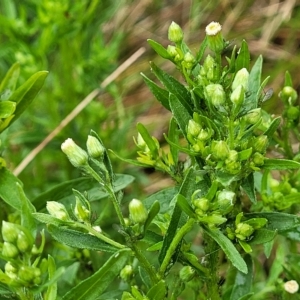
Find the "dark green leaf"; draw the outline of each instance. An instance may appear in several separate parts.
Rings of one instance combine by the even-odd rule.
[[[277,234],[277,232],[275,231],[270,230],[266,229],[262,228],[264,229],[259,229],[254,231],[253,237],[249,242],[249,244],[254,245],[260,244],[264,244],[273,240]]]
[[[266,159],[265,158],[263,167],[264,169],[273,170],[280,170],[295,169],[299,169],[300,167],[300,163],[292,160],[282,159]]]
[[[246,255],[244,259],[246,263],[248,269],[248,273],[246,274],[242,272],[239,271],[237,272],[233,288],[231,293],[230,300],[235,300],[240,299],[244,296],[250,293],[252,287],[253,273],[253,266],[252,259],[250,255]]]
[[[178,162],[178,152],[179,154],[178,148],[173,146],[173,144],[175,144],[177,145],[179,141],[179,133],[178,126],[174,118],[172,117],[169,124],[168,139],[173,143],[171,144],[170,145],[170,150],[175,167],[177,166]]]
[[[195,213],[192,208],[188,202],[185,197],[180,194],[177,195],[177,200],[176,202],[182,211],[186,213],[189,217],[194,218],[195,218]]]
[[[142,73],[141,72],[142,77],[152,93],[156,98],[166,109],[170,111],[169,100],[169,92],[164,89],[160,87],[154,82],[147,77],[147,76]]]
[[[273,134],[275,133],[281,122],[281,117],[278,117],[274,119],[267,130],[263,133],[265,135],[269,137],[267,138],[272,138]]]
[[[110,283],[114,281],[124,266],[128,258],[130,251],[127,249],[122,249],[111,256],[109,260],[97,271],[93,275],[82,281],[76,286],[70,290],[67,294],[62,297],[63,300],[94,300],[102,294],[106,290]]]
[[[184,85],[183,85],[178,81],[168,74],[163,71],[159,68],[152,62],[151,61],[151,66],[152,70],[157,77],[170,93],[174,94],[179,100],[188,112],[192,115],[192,105],[191,96],[189,92]]]
[[[48,230],[52,237],[59,242],[74,248],[94,250],[97,251],[102,251],[114,253],[119,249],[102,241],[98,238],[90,234],[84,233],[79,231],[68,229],[60,226],[48,225]]]
[[[247,266],[244,260],[240,254],[230,240],[218,229],[211,229],[207,227],[208,228],[204,228],[205,232],[212,238],[217,242],[226,255],[228,259],[232,262],[233,266],[237,268],[241,273],[247,274],[248,270]]]
[[[152,48],[157,54],[163,58],[168,59],[170,59],[171,58],[168,52],[162,45],[151,39],[147,39],[147,41]]]
[[[10,117],[14,112],[16,108],[16,104],[15,102],[7,101],[1,101],[0,104],[0,118],[2,119]]]
[[[264,228],[273,231],[277,231],[280,233],[287,230],[294,228],[300,225],[300,218],[295,215],[287,214],[288,213],[272,212],[262,212],[258,213],[249,213],[244,215],[247,219],[254,218],[265,218],[269,221],[268,222]]]
[[[149,226],[157,214],[159,213],[160,209],[160,205],[158,201],[156,200],[152,205],[149,211],[147,219],[144,225],[144,230],[146,231]]]
[[[166,284],[164,280],[162,280],[158,282],[158,283],[151,287],[151,288],[146,295],[148,299],[155,300],[164,300],[166,296],[167,291]]]
[[[238,55],[235,62],[235,70],[238,71],[243,68],[245,68],[248,70],[249,70],[250,62],[250,55],[249,51],[248,46],[245,40],[243,40],[241,47],[238,53]]]
[[[242,181],[241,186],[246,193],[252,203],[255,204],[257,202],[256,199],[256,195],[254,183],[254,178],[253,173],[251,173]]]
[[[7,100],[11,95],[11,94],[15,89],[19,75],[20,71],[20,64],[15,62],[6,74],[4,78],[1,83],[0,88],[0,98],[3,102],[3,100]]]

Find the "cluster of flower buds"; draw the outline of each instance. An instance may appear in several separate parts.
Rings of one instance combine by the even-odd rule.
[[[247,242],[251,240],[255,231],[263,227],[267,224],[267,219],[263,218],[255,218],[243,221],[242,222],[243,214],[241,211],[236,217],[235,224],[234,222],[233,227],[226,227],[226,229],[227,235],[229,239],[238,241],[238,242],[244,250],[247,253],[253,252],[252,251],[251,247]]]
[[[36,263],[31,264],[30,260],[28,260],[29,257],[34,256],[41,254],[42,249],[38,249],[34,243],[34,239],[30,232],[27,229],[20,225],[3,221],[2,224],[2,238],[3,236],[2,254],[3,258],[8,261],[5,265],[5,275],[8,276],[8,280],[15,286],[22,286],[28,287],[36,285],[41,282],[41,271],[36,265]]]

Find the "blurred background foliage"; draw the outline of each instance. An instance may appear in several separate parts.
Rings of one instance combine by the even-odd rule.
[[[147,44],[146,39],[151,38],[167,46],[167,30],[172,20],[182,26],[187,44],[196,49],[204,36],[204,28],[210,21],[219,21],[223,27],[223,35],[233,44],[240,45],[243,39],[247,40],[252,56],[252,63],[259,54],[264,55],[264,76],[272,75],[267,88],[274,88],[274,96],[265,103],[265,109],[280,115],[277,95],[283,83],[285,70],[289,70],[294,80],[295,87],[299,93],[300,79],[300,57],[299,53],[300,41],[300,2],[295,0],[247,0],[243,1],[233,0],[181,0],[169,1],[143,0],[121,1],[95,0],[86,1],[60,0],[0,0],[0,77],[2,78],[11,65],[18,60],[21,65],[21,82],[38,70],[48,70],[50,73],[42,90],[32,105],[14,125],[5,132],[1,147],[1,152],[8,162],[10,170],[14,170],[30,151],[40,143],[68,114],[77,105],[125,60],[140,47],[146,47],[147,51],[139,60],[135,62],[112,83],[43,149],[19,176],[24,183],[26,192],[29,197],[33,197],[59,183],[79,176],[60,150],[60,145],[66,138],[70,137],[83,147],[90,129],[95,130],[107,146],[122,156],[127,158],[135,156],[135,146],[131,137],[136,134],[135,125],[137,121],[141,122],[161,141],[168,124],[167,111],[156,103],[152,95],[143,82],[139,73],[144,72],[151,77],[148,61],[153,60],[165,70],[173,72],[170,64],[159,59]],[[113,158],[115,171],[137,175],[137,184],[131,195],[137,197],[142,193],[151,193],[171,184],[159,174],[153,174],[127,165]]]

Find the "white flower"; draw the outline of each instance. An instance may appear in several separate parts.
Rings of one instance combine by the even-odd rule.
[[[285,291],[291,294],[292,294],[296,293],[299,289],[299,285],[296,280],[291,280],[289,281],[288,281],[284,283],[284,287]]]
[[[81,148],[77,145],[75,143],[71,138],[68,138],[63,144],[62,142],[61,148],[62,150],[67,156],[72,165],[76,167],[81,167],[86,165],[88,161],[88,154]]]
[[[211,22],[208,26],[207,24],[205,31],[206,31],[206,35],[211,36],[217,35],[222,29],[222,26],[217,22]]]

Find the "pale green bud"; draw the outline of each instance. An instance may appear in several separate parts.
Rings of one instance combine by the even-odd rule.
[[[207,72],[211,69],[213,69],[217,66],[216,65],[214,58],[210,55],[207,55],[207,56],[204,61],[202,71],[201,69],[202,74],[201,75],[205,76]]]
[[[148,213],[145,207],[141,201],[136,199],[133,199],[129,204],[129,209],[130,219],[131,219],[133,223],[137,223],[142,224],[147,220],[148,214]]]
[[[238,159],[238,152],[235,150],[231,150],[229,151],[228,160],[231,161],[237,161]]]
[[[70,219],[69,215],[64,205],[55,201],[47,201],[46,207],[49,214],[63,221],[71,220]]]
[[[230,99],[233,104],[238,107],[240,107],[244,101],[244,95],[245,95],[243,86],[241,85],[238,86],[238,87],[234,89],[230,96]]]
[[[204,212],[208,211],[210,206],[210,203],[208,199],[206,198],[200,198],[193,200],[193,205],[197,208]]]
[[[285,86],[279,94],[280,98],[287,104],[291,105],[295,104],[296,101],[298,97],[296,90],[289,86]]]
[[[15,224],[4,221],[2,221],[2,236],[4,241],[8,242],[13,243],[17,240],[18,236],[18,235],[20,231]]]
[[[24,252],[31,251],[32,245],[31,241],[28,238],[24,232],[20,231],[20,233],[18,235],[17,242],[17,246],[20,252]]]
[[[7,262],[5,265],[4,270],[5,268],[5,274],[9,276],[12,279],[16,279],[17,277],[18,269],[13,266],[11,262]]]
[[[225,102],[225,92],[221,84],[210,84],[205,87],[205,91],[206,97],[213,105],[217,107],[223,105]]]
[[[93,158],[97,159],[102,157],[105,151],[105,149],[98,139],[96,137],[89,135],[88,136],[87,143],[86,143],[88,154]]]
[[[228,158],[230,151],[230,150],[226,142],[224,141],[214,141],[212,144],[212,153],[214,157],[218,160],[225,160]]]
[[[120,275],[121,279],[125,281],[127,281],[132,277],[133,273],[133,269],[131,265],[127,265],[121,270]]]
[[[143,152],[148,153],[150,153],[150,150],[143,138],[141,134],[139,133],[138,133],[136,141],[134,138],[134,140],[138,148],[140,148]]]
[[[188,69],[192,69],[192,68],[194,65],[196,61],[195,57],[189,52],[187,52],[184,56],[184,61],[182,63],[184,67]]]
[[[18,277],[22,280],[28,283],[33,283],[34,279],[37,277],[41,276],[41,272],[40,269],[33,267],[25,266],[21,266],[21,267],[18,272]]]
[[[89,222],[90,220],[90,211],[85,207],[81,204],[80,200],[76,197],[76,204],[74,209],[74,213],[76,217],[79,221],[85,222]]]
[[[252,145],[255,151],[256,151],[263,154],[265,153],[268,145],[268,137],[265,135],[260,135],[260,136],[253,139]]]
[[[234,91],[238,86],[242,85],[243,88],[246,93],[248,90],[248,85],[249,73],[246,68],[243,68],[237,72],[234,79],[232,83],[232,91]]]
[[[254,162],[255,166],[262,166],[264,163],[265,158],[264,155],[260,154],[262,153],[256,152],[252,155],[252,161]]]
[[[188,124],[187,133],[194,137],[197,137],[199,134],[201,129],[201,125],[196,122],[192,119],[190,120],[189,120]]]
[[[244,223],[238,223],[236,227],[235,233],[238,239],[243,240],[244,240],[253,234],[254,230],[254,229],[251,225]]]
[[[206,26],[206,34],[209,48],[213,51],[217,53],[218,53],[222,52],[225,46],[224,40],[221,32],[222,28],[220,24],[217,22],[211,22],[210,24]]]
[[[197,138],[201,141],[203,141],[208,140],[211,136],[211,135],[207,130],[201,129],[201,130]]]
[[[299,107],[291,106],[289,107],[288,108],[286,114],[288,119],[291,121],[294,121],[298,119],[300,114]]]
[[[234,192],[227,190],[226,191],[225,189],[218,193],[217,198],[217,203],[220,210],[223,214],[226,214],[230,212],[233,208],[235,203],[236,197]]]
[[[176,47],[172,45],[168,45],[167,50],[167,51],[170,56],[170,57],[175,58],[178,54],[177,49]]]
[[[169,27],[168,32],[168,38],[171,42],[178,43],[182,42],[183,38],[183,32],[180,26],[174,22],[173,21]]]
[[[254,109],[250,111],[243,117],[246,122],[250,124],[254,124],[258,122],[260,120],[261,116],[261,108],[257,108],[255,109]]]
[[[184,282],[188,282],[192,280],[194,278],[195,274],[195,269],[190,266],[185,266],[180,270],[179,275],[180,279]]]
[[[71,138],[68,138],[63,144],[62,142],[61,148],[62,150],[67,156],[72,165],[78,168],[87,165],[88,161],[88,154],[81,148],[77,145],[75,143]]]
[[[18,256],[19,254],[18,248],[13,244],[8,242],[4,242],[3,244],[2,253],[3,256],[9,258],[14,258]]]

